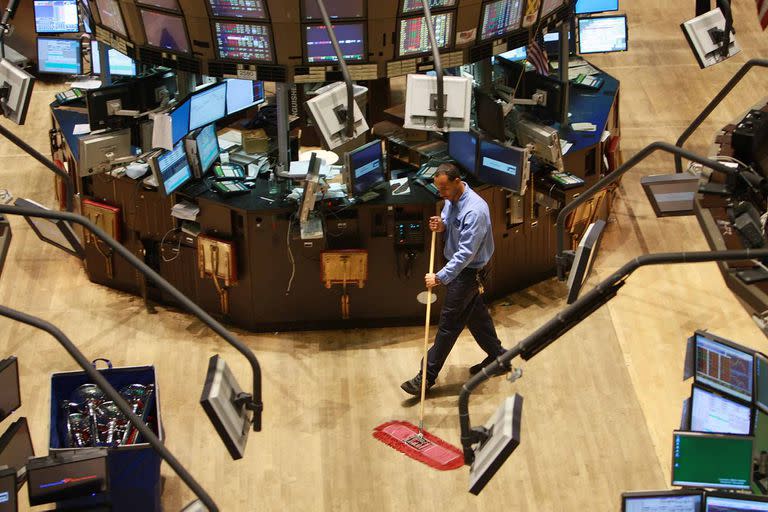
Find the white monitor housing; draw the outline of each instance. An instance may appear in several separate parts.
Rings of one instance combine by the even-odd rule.
[[[740,48],[735,37],[735,32],[731,31],[727,56],[723,56],[721,39],[725,29],[726,21],[721,9],[717,8],[702,15],[685,22],[681,26],[691,48],[701,68],[705,68],[718,63],[740,52]]]
[[[237,401],[238,396],[242,395],[243,391],[233,374],[224,360],[217,354],[210,358],[204,387],[200,402],[209,418],[233,459],[237,460],[243,457],[249,435],[251,422],[251,414],[245,406]]]
[[[533,154],[556,168],[560,171],[564,171],[562,151],[558,132],[554,128],[527,120],[521,120],[517,122],[516,130],[516,134],[521,147],[530,144],[533,146]]]
[[[346,84],[338,83],[329,87],[321,93],[306,102],[306,107],[323,140],[323,144],[327,149],[331,150],[367,132],[369,127],[357,102],[353,100],[354,120],[354,133],[352,138],[346,137],[346,121],[348,113],[347,93]]]
[[[20,125],[24,124],[30,101],[34,83],[34,77],[25,71],[16,66],[8,60],[4,58],[0,60],[0,104],[2,107],[2,115],[14,123]]]
[[[471,117],[472,81],[465,77],[459,77],[447,76],[443,77],[444,115],[443,128],[437,128],[437,77],[418,74],[408,74],[407,83],[404,128],[431,131],[468,131]]]

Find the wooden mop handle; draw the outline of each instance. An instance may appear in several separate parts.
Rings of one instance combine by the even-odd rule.
[[[419,428],[420,434],[423,430],[424,408],[427,374],[426,376],[427,362],[427,356],[429,337],[429,331],[431,311],[432,295],[432,289],[428,287],[427,293],[426,313],[422,365],[421,394],[420,405]],[[436,232],[432,231],[430,255],[429,273],[434,273],[434,266],[436,239]]]

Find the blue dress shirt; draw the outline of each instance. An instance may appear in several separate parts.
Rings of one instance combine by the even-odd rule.
[[[485,266],[493,255],[494,247],[489,209],[487,203],[464,182],[465,190],[457,202],[446,201],[440,216],[445,226],[444,243],[444,255],[448,263],[435,275],[444,284],[448,284],[457,277],[460,272],[466,268],[474,268],[479,269]]]

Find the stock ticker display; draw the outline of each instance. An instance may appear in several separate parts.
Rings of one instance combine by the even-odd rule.
[[[429,40],[428,30],[425,17],[419,17],[400,20],[400,30],[399,49],[398,53],[400,56],[421,54],[431,51],[431,46]],[[448,46],[450,42],[450,36],[453,25],[453,12],[437,14],[433,18],[435,29],[435,37],[438,47],[441,48]]]
[[[267,18],[267,12],[263,0],[209,0],[212,15],[216,17],[233,17],[247,19],[263,20]]]
[[[696,368],[697,378],[715,388],[748,401],[752,399],[752,377],[754,356],[752,355],[703,337],[699,335],[697,339],[696,358]]]
[[[219,58],[236,60],[269,62],[273,61],[272,52],[272,47],[269,24],[253,24],[233,22],[216,22],[215,24],[215,29]]]

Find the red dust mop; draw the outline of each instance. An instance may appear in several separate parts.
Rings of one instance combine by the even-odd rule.
[[[426,387],[426,377],[427,355],[432,297],[432,291],[429,287],[426,294],[426,314],[422,368],[419,427],[405,421],[394,421],[383,424],[374,429],[373,436],[377,439],[416,460],[440,470],[446,470],[457,469],[463,466],[463,455],[462,451],[439,438],[423,430],[424,410]],[[434,273],[434,263],[436,234],[433,230],[432,234],[429,273]]]

